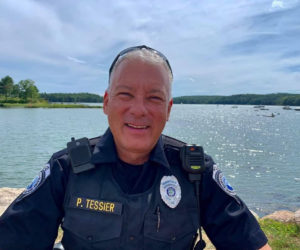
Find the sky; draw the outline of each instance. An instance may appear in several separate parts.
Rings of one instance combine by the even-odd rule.
[[[55,93],[59,92],[68,93],[87,92],[103,95],[107,87],[109,67],[116,55],[127,47],[144,44],[157,49],[168,57],[174,73],[173,96],[194,95],[227,95],[249,93],[263,94],[283,92],[300,94],[300,0],[150,0],[116,0],[112,1],[98,0],[81,1],[77,0],[0,0],[0,78],[10,75],[16,82],[26,79],[33,79],[40,92]]]

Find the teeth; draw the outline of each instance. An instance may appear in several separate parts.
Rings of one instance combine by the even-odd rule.
[[[133,128],[140,129],[144,129],[148,127],[146,126],[142,126],[130,124],[127,124],[128,126]]]

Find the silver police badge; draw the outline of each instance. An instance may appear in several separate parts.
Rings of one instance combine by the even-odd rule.
[[[172,175],[173,176],[163,176],[162,180],[161,178],[160,189],[160,194],[162,199],[165,203],[167,205],[171,208],[175,208],[179,203],[181,199],[181,189],[178,181],[176,177]]]

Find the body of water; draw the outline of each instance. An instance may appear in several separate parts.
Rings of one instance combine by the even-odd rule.
[[[261,215],[280,209],[294,210],[300,207],[300,112],[292,110],[284,110],[278,106],[267,106],[268,110],[258,110],[251,106],[238,106],[234,108],[230,105],[174,105],[170,119],[166,126],[164,133],[186,142],[202,145],[207,153],[212,156],[240,197],[246,202],[249,207]],[[26,187],[32,179],[50,158],[53,153],[65,147],[70,138],[95,137],[104,133],[108,125],[107,120],[101,109],[0,109],[0,187]],[[275,117],[268,117],[271,113],[275,113]]]

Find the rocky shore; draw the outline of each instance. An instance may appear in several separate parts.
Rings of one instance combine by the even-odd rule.
[[[299,225],[300,225],[300,209],[299,209],[295,212],[284,210],[276,211],[273,213],[269,215],[265,216],[261,218],[258,218],[258,216],[254,214],[256,218],[260,220],[269,219],[285,223],[295,223]],[[4,187],[6,188],[0,188],[0,216],[14,199],[25,189],[21,188],[10,188]],[[211,243],[209,241],[206,236],[205,234],[204,237],[205,238],[207,243],[207,248],[205,249],[215,249]]]
[[[0,188],[0,217],[2,214],[10,204],[24,189],[25,188],[11,188],[3,187],[5,188]]]

